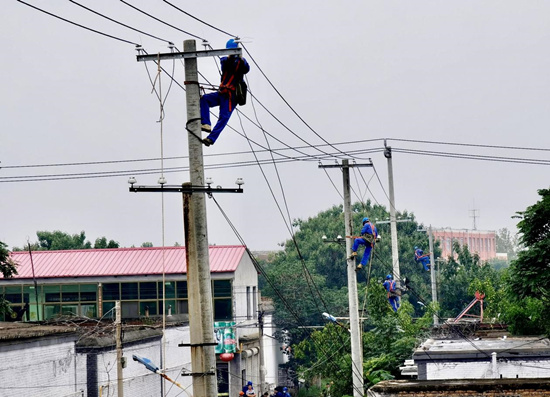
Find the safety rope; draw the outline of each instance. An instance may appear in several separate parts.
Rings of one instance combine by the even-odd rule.
[[[190,124],[196,121],[201,121],[201,118],[192,118],[187,121],[185,128],[190,134],[196,138],[202,143],[203,143],[203,138],[202,140],[201,136],[196,135],[193,131],[188,128]]]

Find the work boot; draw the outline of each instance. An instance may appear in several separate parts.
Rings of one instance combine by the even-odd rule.
[[[211,132],[211,126],[207,124],[202,124],[201,127],[201,131],[207,132]]]
[[[349,258],[351,259],[357,257],[357,252],[352,252]]]
[[[363,265],[362,264],[358,264],[356,267],[356,271],[358,271],[362,269]]]
[[[202,143],[206,146],[208,147],[209,146],[213,144],[214,143],[211,138],[206,138],[202,140]]]

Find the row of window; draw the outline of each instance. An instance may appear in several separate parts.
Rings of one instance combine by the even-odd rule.
[[[7,300],[14,311],[12,318],[4,318],[0,316],[0,320],[8,320],[13,319],[25,321],[37,321],[49,319],[61,315],[74,315],[95,318],[107,315],[113,309],[117,300],[121,301],[122,318],[136,318],[142,316],[154,316],[163,314],[163,295],[166,303],[166,314],[188,314],[187,280],[163,282],[159,281],[85,284],[39,285],[36,289],[31,285],[17,285],[0,287],[0,294]],[[230,280],[212,280],[212,289],[215,321],[232,320],[232,286]]]

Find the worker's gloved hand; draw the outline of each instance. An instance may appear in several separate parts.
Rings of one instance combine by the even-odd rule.
[[[381,236],[379,234],[376,238],[376,242],[379,242],[381,240]]]

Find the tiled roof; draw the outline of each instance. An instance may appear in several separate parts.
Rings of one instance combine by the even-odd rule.
[[[52,251],[32,251],[32,258],[36,278],[85,277],[120,276],[163,274],[163,261],[165,274],[179,274],[187,272],[185,253],[185,247],[152,247],[149,248],[95,249]],[[209,250],[210,268],[212,273],[221,272],[234,272],[246,251],[245,246],[210,246]],[[12,252],[11,257],[17,264],[18,275],[13,278],[33,278],[30,253],[22,250],[21,252]]]

